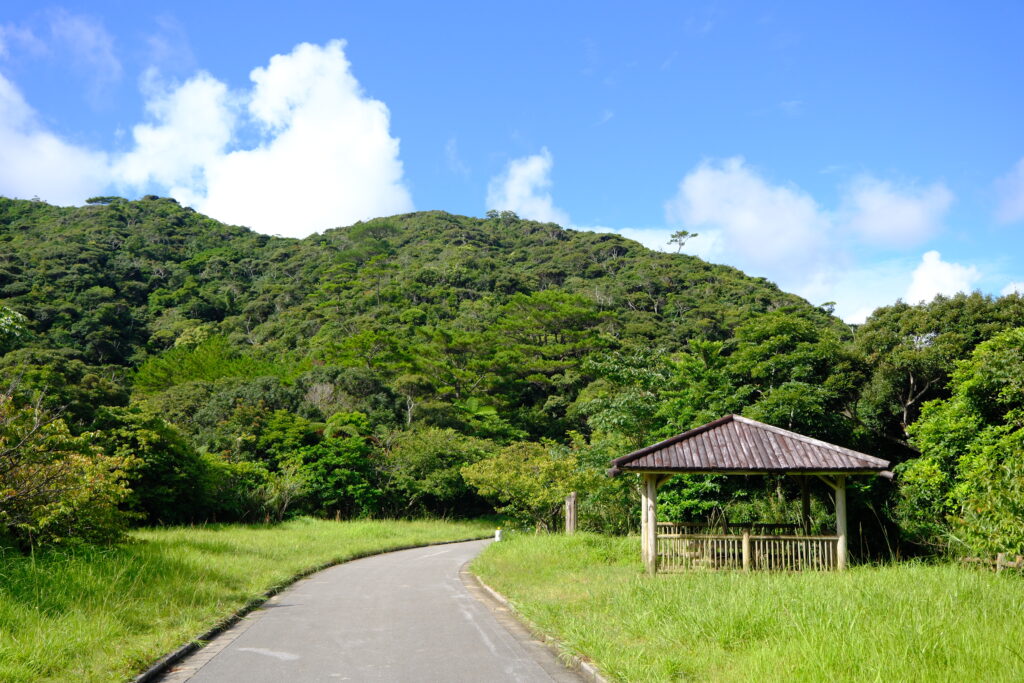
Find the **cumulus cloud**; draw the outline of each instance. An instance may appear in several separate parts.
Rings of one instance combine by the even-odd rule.
[[[1001,291],[1001,295],[1006,296],[1012,294],[1024,295],[1024,282],[1009,282]]]
[[[949,296],[957,293],[971,291],[982,274],[973,266],[965,266],[960,264],[942,261],[940,252],[933,250],[925,253],[920,263],[913,272],[911,282],[905,297],[906,301],[913,304],[930,300],[939,294]]]
[[[739,157],[702,162],[682,179],[676,194],[664,206],[668,223],[700,234],[688,243],[684,250],[712,261],[724,262],[773,281],[817,304],[835,300],[837,314],[850,322],[860,322],[878,306],[890,303],[903,291],[922,298],[969,288],[980,278],[977,269],[940,261],[937,252],[930,252],[920,265],[904,257],[866,263],[857,257],[857,245],[907,248],[935,236],[954,197],[941,182],[925,186],[898,184],[865,175],[840,188],[841,200],[835,209],[822,206],[809,193],[794,185],[771,182]],[[671,230],[638,232],[637,239],[661,242]]]
[[[774,277],[791,273],[793,268],[820,260],[830,225],[829,217],[810,195],[796,187],[772,184],[746,165],[742,158],[736,157],[719,162],[705,161],[684,177],[675,196],[666,203],[666,216],[670,224],[680,224],[718,244],[722,255],[728,254],[731,263]]]
[[[679,251],[679,247],[669,242],[676,229],[661,227],[628,227],[616,229],[608,227],[578,226],[573,225],[573,229],[597,232],[614,232],[633,240],[654,251],[670,252],[674,253]],[[686,253],[710,260],[720,254],[723,248],[720,243],[721,235],[714,231],[710,231],[688,239],[683,249]]]
[[[905,292],[910,282],[915,261],[903,257],[868,263],[846,262],[843,267],[817,271],[813,279],[795,292],[816,304],[835,302],[835,314],[847,322],[853,324],[861,324],[878,307],[892,304],[901,292]]]
[[[28,104],[13,83],[0,74],[0,195],[25,198],[36,196],[56,204],[67,205],[80,203],[86,198],[102,191],[107,184],[107,158],[105,154],[66,142],[42,126],[36,113]]]
[[[1003,223],[1011,223],[1024,220],[1024,158],[1022,158],[1010,172],[996,181],[996,187],[999,198],[996,214],[996,219]]]
[[[548,189],[552,184],[550,175],[554,160],[546,147],[538,154],[512,160],[502,174],[491,179],[488,188],[486,203],[489,210],[510,210],[522,217],[537,221],[557,223],[561,225],[569,224],[569,217],[566,212],[554,206],[552,197]]]
[[[811,195],[796,186],[772,183],[747,165],[741,157],[718,161],[704,161],[684,177],[675,196],[665,204],[668,223],[719,236],[722,257],[732,258],[739,267],[754,268],[770,276],[788,273],[795,264],[806,274],[808,266],[826,265],[822,259],[825,253],[838,253],[849,235],[870,246],[908,247],[924,242],[936,234],[953,199],[953,194],[940,182],[922,188],[914,185],[902,186],[866,175],[860,176],[843,189],[840,208],[830,210],[818,204]]]
[[[115,181],[125,186],[144,187],[151,183],[165,188],[179,199],[193,201],[200,197],[204,186],[206,166],[221,156],[232,139],[237,117],[229,102],[228,88],[209,74],[200,73],[177,88],[160,92],[154,92],[147,103],[147,110],[156,123],[136,125],[133,130],[135,148],[118,159],[112,168]]]
[[[251,71],[252,90],[232,96],[225,85],[207,74],[200,74],[174,89],[153,95],[147,107],[154,121],[134,128],[135,147],[115,163],[117,181],[135,188],[155,185],[214,218],[251,227],[259,231],[297,237],[364,219],[409,211],[414,205],[402,180],[403,168],[399,156],[399,140],[390,135],[390,114],[385,104],[367,96],[353,74],[341,40],[323,46],[301,43],[289,54],[273,56],[268,65]],[[240,139],[253,128],[257,143],[243,146]]]
[[[941,229],[943,217],[954,199],[952,193],[943,183],[935,183],[926,187],[897,187],[893,183],[864,175],[855,179],[846,189],[842,214],[845,218],[845,224],[866,242],[876,245],[903,247],[921,244],[931,238]]]

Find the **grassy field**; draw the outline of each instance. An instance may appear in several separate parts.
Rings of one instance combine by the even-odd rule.
[[[144,530],[133,533],[133,542],[113,548],[47,553],[29,557],[0,554],[0,681],[124,681],[276,585],[307,568],[402,546],[483,536],[492,532],[491,524],[431,522],[337,522],[301,519],[274,526],[217,526]]]
[[[578,535],[574,537],[521,535],[489,547],[471,567],[487,583],[507,596],[528,619],[563,642],[569,651],[589,657],[610,678],[622,681],[1023,681],[1024,676],[1024,577],[946,565],[858,566],[845,573],[791,573],[694,572],[650,577],[643,574],[639,559],[639,539]]]

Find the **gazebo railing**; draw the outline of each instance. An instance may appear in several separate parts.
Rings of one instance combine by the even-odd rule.
[[[746,522],[704,522],[700,523],[678,522],[657,522],[658,533],[673,534],[742,534],[745,530],[753,535],[796,535],[800,528],[799,524]]]
[[[710,569],[741,569],[795,571],[810,570],[831,570],[837,568],[837,556],[838,536],[793,536],[737,534],[706,534],[662,533],[660,527],[657,536],[657,569],[661,571],[674,571],[703,568]]]

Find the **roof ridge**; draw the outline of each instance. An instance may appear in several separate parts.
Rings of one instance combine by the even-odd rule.
[[[612,461],[614,466],[625,464],[656,450],[669,446],[715,428],[731,421],[738,416],[733,414],[729,414],[705,424],[691,429],[651,445],[647,446],[615,459]]]

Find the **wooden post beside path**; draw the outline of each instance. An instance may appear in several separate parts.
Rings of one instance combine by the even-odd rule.
[[[577,493],[574,491],[567,496],[565,502],[565,530],[566,534],[574,534],[577,528]]]

